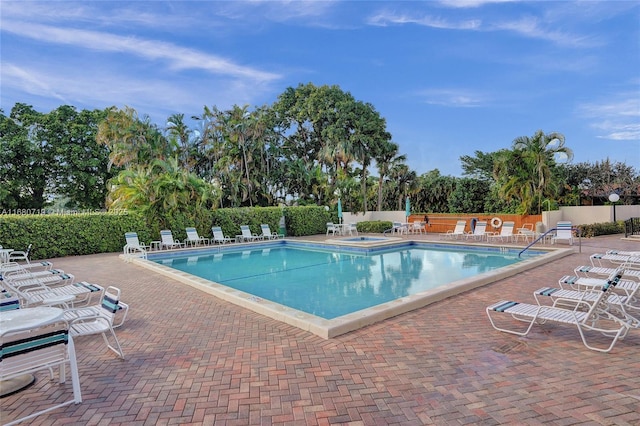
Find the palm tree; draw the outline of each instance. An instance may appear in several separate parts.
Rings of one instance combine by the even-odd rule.
[[[532,138],[524,136],[516,138],[513,142],[513,151],[507,151],[498,156],[494,172],[496,177],[501,186],[500,193],[508,200],[515,198],[520,200],[520,212],[525,213],[533,213],[533,205],[537,202],[537,213],[541,212],[541,206],[543,198],[553,198],[557,190],[556,183],[552,180],[557,162],[570,161],[573,157],[572,150],[565,146],[565,139],[562,134],[554,132],[546,134],[539,129]]]
[[[387,142],[380,145],[374,154],[374,158],[379,172],[378,187],[378,200],[377,211],[381,211],[383,207],[383,193],[385,181],[385,178],[390,175],[391,170],[399,164],[406,162],[406,156],[402,155],[398,156],[399,145],[393,142]]]
[[[129,167],[135,164],[143,165],[150,164],[152,160],[158,158],[165,159],[173,155],[175,151],[175,145],[169,142],[162,134],[156,125],[152,124],[149,117],[139,118],[134,108],[126,107],[124,111],[114,108],[110,109],[104,121],[99,125],[96,140],[99,144],[105,145],[110,149],[109,160],[109,168],[113,165]]]

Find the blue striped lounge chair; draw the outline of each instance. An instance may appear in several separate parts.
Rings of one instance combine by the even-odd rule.
[[[558,221],[556,227],[556,235],[551,238],[551,243],[554,244],[559,240],[567,240],[570,246],[573,244],[573,235],[572,222],[568,221]]]
[[[491,324],[496,330],[521,336],[527,335],[535,324],[542,323],[564,325],[572,325],[577,327],[584,346],[592,350],[602,352],[610,352],[618,340],[623,339],[632,327],[628,322],[610,312],[608,299],[622,275],[621,271],[616,271],[615,275],[609,277],[596,299],[592,303],[578,302],[575,308],[571,309],[554,306],[544,306],[504,300],[486,307],[486,311]],[[587,334],[604,335],[612,339],[608,346],[596,346],[587,339]],[[502,317],[511,317],[512,321],[510,328],[503,324]],[[526,327],[512,327],[516,323],[520,324],[524,323]]]

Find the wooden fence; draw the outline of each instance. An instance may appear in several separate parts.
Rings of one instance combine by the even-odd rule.
[[[457,220],[465,220],[467,224],[465,231],[471,231],[471,223],[473,218],[479,221],[487,221],[487,231],[494,231],[499,232],[500,227],[493,227],[492,223],[497,224],[500,222],[511,221],[515,222],[514,229],[520,228],[525,224],[531,224],[534,230],[538,222],[542,222],[542,215],[495,214],[491,215],[485,214],[449,214],[437,213],[439,214],[419,215],[411,215],[408,220],[412,222],[418,221],[429,222],[425,227],[426,233],[444,233],[455,228]]]

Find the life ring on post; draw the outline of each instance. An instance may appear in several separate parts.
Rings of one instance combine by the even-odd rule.
[[[490,222],[493,228],[500,228],[502,225],[502,221],[499,217],[495,217],[491,219],[491,222]]]

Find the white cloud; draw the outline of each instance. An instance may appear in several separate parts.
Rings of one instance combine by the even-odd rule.
[[[409,14],[399,14],[392,12],[379,12],[379,13],[368,18],[367,21],[370,25],[381,26],[386,26],[392,24],[412,24],[441,29],[466,30],[474,30],[479,29],[481,22],[480,20],[468,20],[456,22],[452,22],[441,18],[433,17],[428,15],[420,16],[413,16]]]
[[[578,113],[587,119],[591,122],[591,127],[598,129],[603,133],[597,136],[604,139],[619,140],[640,140],[640,100],[637,93],[619,95],[616,100],[589,103],[583,104],[578,107]]]
[[[22,98],[23,102],[41,105],[35,109],[54,108],[62,104],[68,104],[81,108],[100,109],[112,106],[122,107],[129,106],[160,121],[176,111],[188,115],[200,113],[204,105],[215,104],[221,108],[230,107],[234,104],[253,104],[256,98],[267,92],[269,88],[235,79],[210,78],[186,79],[178,82],[174,79],[128,75],[116,70],[101,66],[81,68],[73,64],[53,65],[43,68],[36,65],[28,66],[5,63],[1,70],[3,91],[16,91],[32,95],[36,101]],[[40,104],[43,99],[56,99],[59,104]],[[3,105],[8,111],[13,105]]]
[[[531,16],[508,20],[501,20],[494,18],[491,22],[487,19],[473,18],[462,20],[456,20],[437,17],[426,14],[421,14],[415,11],[402,13],[387,11],[380,11],[366,19],[369,25],[380,26],[413,24],[432,28],[452,30],[493,32],[498,31],[508,31],[524,37],[548,41],[562,46],[579,47],[590,47],[599,46],[603,43],[594,36],[584,36],[555,30],[556,22],[548,22],[542,19]],[[486,2],[480,2],[470,1],[463,4],[477,4]]]
[[[418,91],[418,95],[422,98],[424,102],[428,104],[452,107],[458,107],[467,108],[484,106],[487,101],[486,97],[478,93],[475,93],[471,91],[459,89],[426,89],[428,90]]]
[[[559,45],[578,47],[593,47],[602,44],[592,36],[585,36],[575,35],[550,29],[549,25],[542,26],[539,19],[534,17],[527,17],[517,20],[500,22],[492,24],[490,30],[497,30],[510,31],[529,38],[544,40],[552,42]]]
[[[54,98],[64,102],[66,101],[64,95],[53,88],[56,86],[51,86],[43,76],[36,72],[18,66],[11,63],[3,63],[2,65],[0,77],[3,82],[3,88],[12,87],[33,95]]]
[[[478,8],[488,4],[505,3],[511,2],[515,0],[440,0],[440,4],[446,7],[455,8]]]
[[[210,73],[227,75],[242,78],[247,78],[261,82],[267,82],[281,78],[278,74],[268,72],[236,64],[230,60],[194,49],[184,47],[167,42],[115,35],[107,33],[79,29],[61,28],[51,26],[15,21],[8,22],[4,20],[2,30],[22,37],[29,38],[42,42],[63,45],[68,45],[89,50],[125,53],[150,60],[165,60],[172,69],[180,70],[189,69],[199,69]]]

